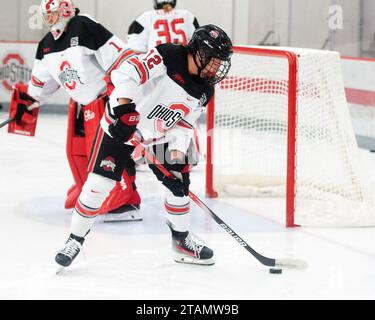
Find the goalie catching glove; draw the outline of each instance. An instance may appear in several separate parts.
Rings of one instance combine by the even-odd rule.
[[[119,143],[124,143],[131,139],[132,135],[135,133],[137,124],[139,123],[139,117],[140,117],[139,113],[135,110],[136,106],[134,103],[127,103],[129,104],[124,104],[117,106],[113,108],[114,112],[114,116],[115,122],[109,125],[109,132],[114,140]]]

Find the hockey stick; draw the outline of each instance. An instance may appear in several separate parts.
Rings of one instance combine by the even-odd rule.
[[[6,125],[11,122],[15,120],[15,118],[8,118],[8,119],[1,123],[0,124],[0,128],[4,127]]]
[[[249,252],[262,264],[266,266],[273,267],[282,267],[302,269],[307,267],[307,263],[305,261],[298,259],[279,259],[269,258],[264,256],[260,254],[256,251],[243,240],[233,229],[229,228],[227,224],[219,217],[202,201],[193,193],[189,190],[189,196],[196,204],[213,218],[216,223],[217,223],[230,235],[243,247]],[[135,147],[140,146],[143,150],[144,156],[153,164],[154,164],[165,176],[178,178],[170,172],[151,154],[147,152],[141,143],[133,139],[131,142]]]

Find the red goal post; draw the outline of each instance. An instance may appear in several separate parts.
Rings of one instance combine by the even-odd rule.
[[[373,195],[362,183],[362,176],[357,162],[355,140],[348,111],[344,107],[346,103],[339,62],[339,55],[335,52],[307,49],[264,47],[235,46],[231,70],[226,79],[216,85],[215,96],[208,105],[207,112],[206,189],[206,196],[211,197],[218,197],[218,189],[240,190],[240,195],[251,193],[246,185],[246,177],[250,174],[248,162],[265,154],[265,159],[259,159],[252,169],[256,171],[262,166],[263,177],[269,173],[265,167],[279,161],[278,156],[285,153],[285,158],[277,169],[270,171],[272,175],[280,176],[285,187],[286,209],[286,225],[289,227],[301,224],[296,219],[296,203],[304,225],[326,225],[351,226],[374,225],[375,215],[366,213],[374,202]],[[338,217],[337,221],[329,216],[327,225],[324,218],[313,218],[314,211],[327,211],[325,205],[335,211],[337,207],[344,212],[342,217]],[[322,177],[320,182],[318,169],[322,169]],[[234,188],[238,182],[244,190]],[[321,153],[323,157],[313,158]],[[323,168],[325,161],[328,168]],[[251,141],[253,135],[258,137]],[[302,215],[305,211],[307,218]]]
[[[273,49],[254,48],[239,46],[234,46],[234,52],[238,54],[267,56],[278,57],[281,59],[286,59],[289,65],[288,72],[288,81],[289,85],[288,98],[288,102],[289,106],[288,111],[288,150],[287,173],[286,196],[287,200],[286,205],[286,226],[294,226],[294,218],[293,214],[294,208],[294,175],[295,159],[294,155],[295,151],[295,125],[296,101],[297,79],[297,60],[296,56],[293,52]],[[218,193],[213,189],[213,163],[212,159],[214,128],[214,119],[215,101],[213,98],[208,106],[207,113],[207,154],[206,165],[206,195],[210,198],[217,197]],[[228,81],[230,84],[231,80]]]

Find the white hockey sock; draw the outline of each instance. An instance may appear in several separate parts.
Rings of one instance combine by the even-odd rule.
[[[78,213],[76,209],[74,209],[73,212],[72,216],[70,232],[75,235],[81,237],[85,237],[85,236],[91,228],[96,220],[96,216],[91,217],[83,216],[82,215]]]
[[[166,197],[165,202],[165,206],[167,213],[167,219],[170,223],[173,230],[180,232],[188,231],[190,224],[190,198],[186,196],[182,197],[177,197],[171,194]]]

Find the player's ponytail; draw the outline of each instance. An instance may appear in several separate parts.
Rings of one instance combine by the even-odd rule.
[[[75,14],[76,16],[80,13],[80,9],[76,7],[75,10]]]

